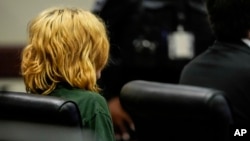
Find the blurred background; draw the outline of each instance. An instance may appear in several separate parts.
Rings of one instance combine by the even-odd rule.
[[[94,0],[19,0],[21,1],[13,0],[1,0],[0,3],[0,62],[0,90],[21,91],[25,91],[24,83],[23,83],[22,79],[19,74],[19,67],[20,57],[19,57],[21,49],[25,46],[27,37],[26,27],[29,20],[35,16],[41,11],[46,8],[54,6],[61,6],[65,5],[74,6],[80,7],[88,10],[92,9],[93,4]]]

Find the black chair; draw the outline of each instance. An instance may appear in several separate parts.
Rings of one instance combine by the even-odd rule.
[[[139,80],[135,80],[124,85],[121,91],[121,98],[120,96],[121,103],[125,110],[130,114],[135,125],[135,129],[136,137],[138,141],[180,141],[184,140],[201,141],[229,141],[230,127],[233,121],[229,105],[222,91],[206,88],[192,86],[188,86],[176,84],[171,84]]]
[[[88,131],[83,131],[82,123],[80,114],[77,105],[72,101],[56,97],[31,94],[29,94],[18,92],[0,92],[0,140],[17,141],[55,141],[66,141],[70,140],[75,141],[82,141],[84,137],[87,141],[91,140],[87,136],[86,138],[83,136],[88,134]]]

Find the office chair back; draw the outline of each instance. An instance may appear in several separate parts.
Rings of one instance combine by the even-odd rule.
[[[0,92],[0,126],[1,124],[0,132],[1,136],[0,137],[1,140],[23,140],[30,141],[37,140],[35,141],[44,140],[61,140],[82,140],[82,123],[80,114],[77,105],[72,101],[56,97],[31,94],[29,94],[18,92]]]
[[[121,98],[120,96],[121,103],[124,108],[131,116],[134,122],[136,130],[136,135],[139,141],[165,140],[172,141],[177,141],[185,139],[195,141],[225,141],[229,139],[230,127],[233,121],[232,118],[230,108],[226,100],[222,91],[206,88],[192,86],[188,86],[176,84],[171,84],[138,80],[134,80],[124,85],[121,91]]]
[[[0,95],[0,107],[1,119],[5,118],[9,120],[16,120],[32,122],[52,124],[66,126],[77,127],[82,128],[81,119],[77,105],[72,101],[63,99],[61,98],[49,96],[45,96],[32,94],[28,94],[19,92],[1,92]]]

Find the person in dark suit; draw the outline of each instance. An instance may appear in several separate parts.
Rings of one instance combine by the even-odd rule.
[[[229,102],[231,106],[234,121],[236,125],[249,124],[250,120],[250,109],[249,111],[250,103],[250,63],[248,62],[250,59],[250,0],[207,0],[207,7],[210,19],[211,26],[216,36],[216,40],[211,47],[210,47],[203,53],[187,64],[182,71],[179,83],[183,84],[201,86],[213,88],[218,89],[224,91]]]
[[[190,0],[186,1],[158,0],[96,0],[93,10],[93,12],[100,16],[105,22],[109,32],[111,47],[111,60],[109,64],[102,72],[102,76],[98,83],[103,88],[103,93],[108,102],[118,140],[119,140],[120,136],[122,140],[133,140],[135,136],[133,130],[134,126],[130,117],[120,104],[119,97],[120,91],[123,85],[128,82],[137,79],[173,83],[178,83],[180,74],[183,67],[190,59],[180,59],[173,60],[168,57],[168,44],[167,37],[169,37],[170,33],[175,32],[178,24],[182,24],[186,31],[192,32],[195,37],[194,50],[195,48],[195,56],[205,50],[208,46],[212,44],[214,39],[208,22],[207,13],[205,5],[205,0]]]

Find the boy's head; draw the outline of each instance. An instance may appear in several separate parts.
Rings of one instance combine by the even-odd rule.
[[[243,38],[249,38],[250,22],[250,0],[207,0],[206,2],[209,15],[210,22],[215,34],[217,37],[217,39],[231,42],[232,41],[238,41],[242,39]]]
[[[105,26],[101,19],[90,12],[77,8],[51,8],[43,11],[29,23],[28,28],[29,38],[27,46],[24,49],[22,53],[22,58],[21,71],[23,76],[27,91],[34,93],[48,94],[54,89],[57,83],[61,82],[65,82],[74,87],[80,88],[93,91],[98,91],[99,88],[96,85],[97,77],[100,72],[105,66],[108,60],[109,50],[109,43]]]

